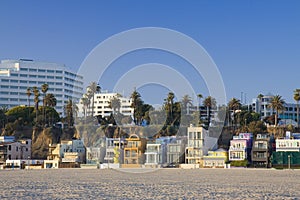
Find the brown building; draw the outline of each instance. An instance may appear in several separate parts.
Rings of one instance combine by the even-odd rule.
[[[268,134],[257,134],[256,138],[255,138],[253,143],[251,156],[252,160],[252,163],[254,167],[269,167],[270,163],[270,158],[272,147],[271,149],[270,136],[269,138]]]

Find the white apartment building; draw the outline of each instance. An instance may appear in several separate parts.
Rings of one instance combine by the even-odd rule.
[[[118,97],[121,96],[117,93],[111,93],[107,91],[101,91],[100,93],[96,93],[94,96],[94,116],[100,115],[103,117],[105,117],[110,116],[113,111],[113,110],[109,105],[112,98],[116,97],[120,99],[120,108],[119,112],[124,115],[127,116],[133,116],[134,110],[135,109],[131,108],[131,100],[130,98],[122,97]],[[82,102],[77,105],[79,109],[79,111],[78,116],[81,117],[84,115]],[[90,107],[92,107],[92,102],[91,105]],[[90,111],[87,112],[91,112],[91,109]]]
[[[271,101],[274,96],[275,95],[268,93],[270,94],[264,95],[263,96],[263,97],[259,99],[260,98],[253,99],[252,105],[252,109],[253,111],[258,113],[261,115],[261,119],[263,119],[276,113],[276,111],[271,108],[270,107]],[[281,113],[279,113],[279,118],[283,120],[286,120],[291,119],[296,121],[297,117],[297,105],[294,103],[286,103],[284,104],[285,110]]]
[[[2,60],[0,63],[0,106],[6,106],[9,108],[20,105],[28,105],[28,97],[26,94],[27,88],[36,86],[40,90],[43,84],[48,84],[49,88],[47,93],[51,93],[57,98],[57,104],[55,108],[57,112],[63,115],[63,108],[67,100],[72,99],[76,102],[83,96],[83,77],[73,72],[64,65],[55,63],[38,62],[36,61],[25,59],[21,59],[19,60]],[[30,97],[30,104],[34,105],[34,96],[33,93]],[[41,94],[40,99],[42,102],[42,92],[40,91]]]

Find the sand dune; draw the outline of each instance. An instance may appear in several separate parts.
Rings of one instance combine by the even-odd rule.
[[[300,199],[300,170],[275,170],[253,169],[195,169],[191,170],[175,169],[163,169],[146,173],[127,173],[114,170],[68,169],[52,169],[50,170],[4,170],[0,171],[1,182],[0,199],[6,198],[13,199]]]

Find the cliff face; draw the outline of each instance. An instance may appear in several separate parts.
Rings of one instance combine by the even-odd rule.
[[[32,158],[41,159],[46,159],[48,154],[49,146],[49,144],[56,144],[60,142],[60,140],[69,140],[73,138],[74,134],[74,129],[69,129],[63,130],[59,128],[51,127],[50,128],[46,128],[41,130],[35,129],[33,130],[32,135]]]

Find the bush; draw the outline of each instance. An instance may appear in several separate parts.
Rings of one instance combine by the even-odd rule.
[[[234,167],[247,167],[248,166],[248,162],[245,158],[245,160],[239,161],[231,161],[230,165]]]

